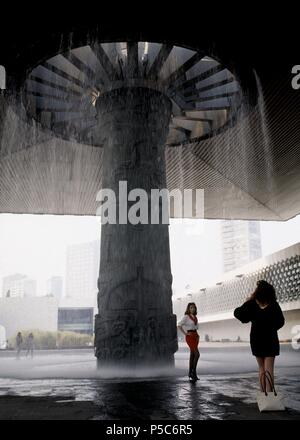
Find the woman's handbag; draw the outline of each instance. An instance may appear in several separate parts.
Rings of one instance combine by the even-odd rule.
[[[261,374],[260,379],[261,387],[263,391],[257,393],[257,402],[260,412],[267,411],[284,411],[285,407],[283,402],[284,396],[280,393],[276,392],[273,379],[270,373],[267,371]],[[268,380],[272,391],[266,392],[266,384]],[[262,379],[265,378],[265,384]]]

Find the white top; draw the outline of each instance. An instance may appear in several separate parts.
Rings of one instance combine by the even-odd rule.
[[[196,330],[200,327],[198,327],[198,322],[196,325],[194,322],[189,316],[190,315],[184,315],[182,319],[179,321],[177,325],[179,326],[183,326],[186,331],[191,330]]]

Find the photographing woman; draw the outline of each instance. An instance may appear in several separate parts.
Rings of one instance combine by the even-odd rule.
[[[240,307],[234,309],[234,316],[243,323],[251,322],[250,342],[252,354],[256,357],[259,369],[259,377],[264,389],[267,385],[266,391],[271,391],[271,387],[270,383],[265,384],[265,372],[269,372],[274,382],[274,365],[275,357],[279,355],[280,351],[279,341],[277,331],[284,325],[285,321],[282,311],[277,301],[274,286],[263,280],[257,281],[257,287],[249,299]]]

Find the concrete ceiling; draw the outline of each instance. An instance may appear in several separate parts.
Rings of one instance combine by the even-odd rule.
[[[144,41],[171,41],[179,45],[209,49],[237,72],[246,90],[253,88],[253,68],[260,80],[263,97],[247,116],[236,125],[225,132],[206,140],[177,147],[167,147],[166,152],[168,188],[204,188],[204,218],[224,218],[270,220],[287,220],[300,213],[300,131],[299,127],[300,105],[300,92],[291,88],[291,67],[298,63],[293,54],[292,41],[279,38],[275,27],[264,34],[263,29],[258,28],[250,40],[247,26],[239,28],[239,35],[230,28],[225,32],[206,32],[187,25],[171,30],[159,25],[154,29],[147,24],[127,27],[124,23],[120,26],[91,26],[103,40],[114,37],[120,41],[134,37]],[[95,215],[97,206],[96,195],[101,187],[101,171],[102,149],[58,139],[48,132],[40,132],[35,126],[29,127],[7,106],[7,97],[2,96],[0,103],[0,133],[1,139],[0,162],[0,212],[50,214]],[[8,76],[8,90],[17,89],[24,79],[27,70],[58,52],[58,48],[70,43],[70,30],[73,30],[73,41],[80,43],[90,26],[86,23],[76,28],[76,24],[50,23],[42,32],[39,26],[31,29],[21,38],[23,27],[6,37],[0,34],[0,63],[6,67]]]

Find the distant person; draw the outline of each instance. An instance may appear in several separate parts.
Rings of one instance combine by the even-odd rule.
[[[27,347],[26,358],[30,353],[31,357],[32,358],[33,358],[34,342],[34,338],[33,333],[31,333],[28,335],[27,342]]]
[[[186,342],[190,349],[189,370],[189,377],[190,381],[194,382],[199,379],[196,372],[197,364],[200,356],[198,348],[199,338],[198,331],[197,308],[195,303],[191,302],[187,306],[184,317],[179,321],[177,326],[180,331],[185,335]]]
[[[21,332],[18,332],[17,336],[16,337],[16,345],[17,355],[17,359],[21,358],[20,357],[21,352],[23,343],[23,338]]]
[[[252,354],[256,357],[259,369],[259,376],[260,382],[266,391],[271,391],[271,387],[269,383],[265,384],[265,372],[269,372],[274,382],[274,367],[275,357],[280,354],[280,346],[277,331],[284,325],[285,321],[282,311],[277,301],[274,287],[264,280],[258,280],[256,289],[247,301],[241,306],[234,310],[234,316],[243,323],[247,323],[251,321],[250,343]]]

